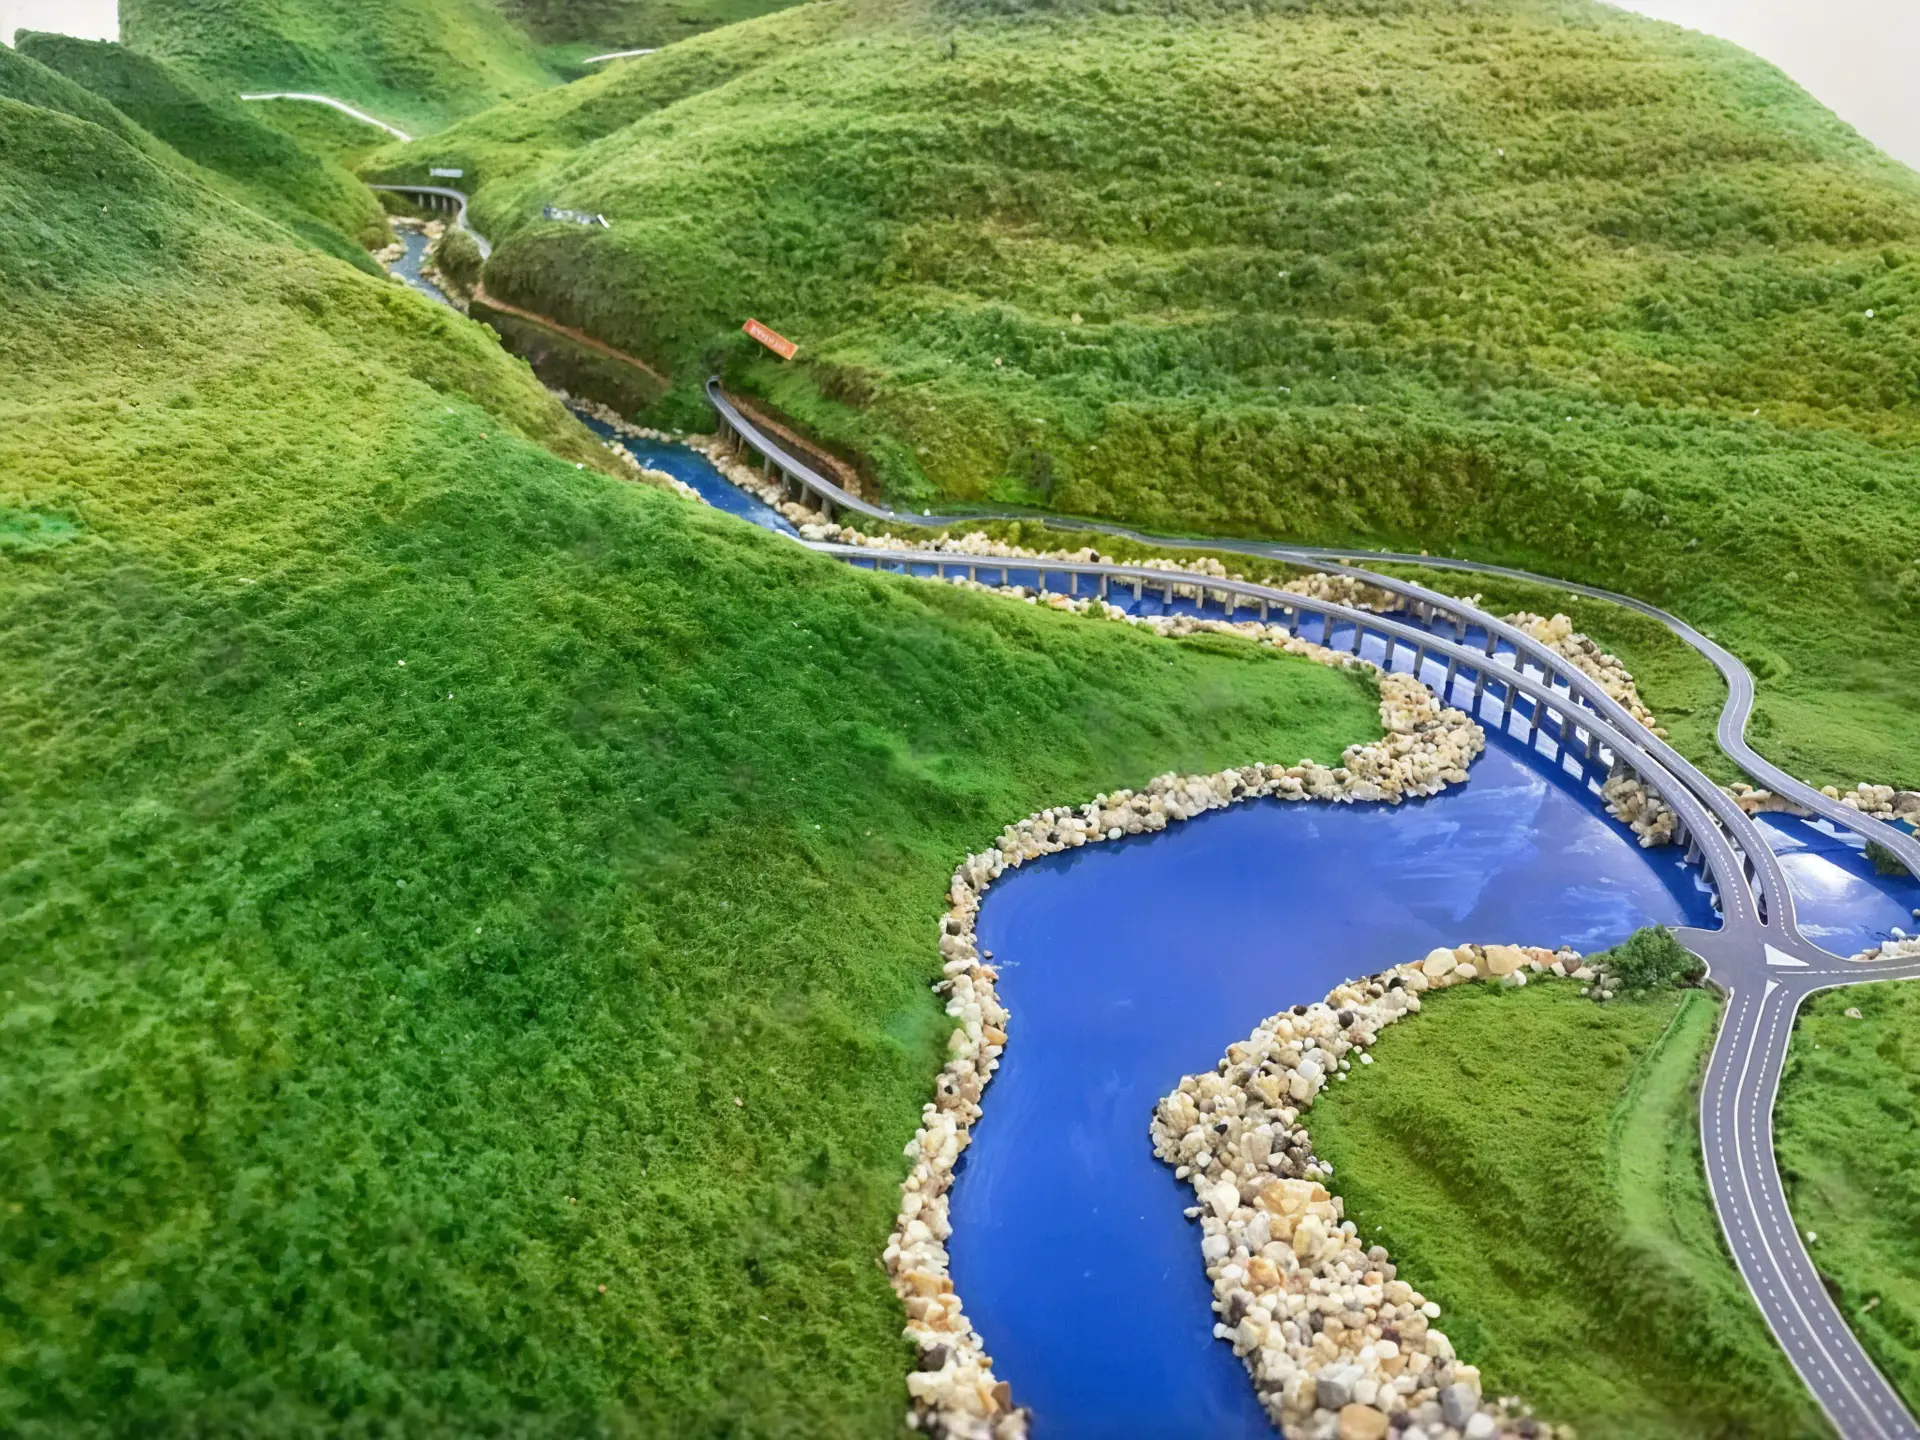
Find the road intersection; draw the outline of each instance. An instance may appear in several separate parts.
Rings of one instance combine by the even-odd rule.
[[[1841,1435],[1851,1440],[1920,1440],[1920,1427],[1854,1336],[1817,1273],[1789,1209],[1772,1144],[1772,1114],[1798,1008],[1810,995],[1830,987],[1920,976],[1920,961],[1855,963],[1815,946],[1798,928],[1790,885],[1762,830],[1714,782],[1565,660],[1533,638],[1457,598],[1356,566],[1354,562],[1399,563],[1511,576],[1623,604],[1658,619],[1713,662],[1730,686],[1718,731],[1721,747],[1768,788],[1887,846],[1920,876],[1920,840],[1837,803],[1768,763],[1746,745],[1743,733],[1755,699],[1752,676],[1736,657],[1674,616],[1630,597],[1480,562],[1245,541],[1172,540],[1097,522],[1083,527],[1155,544],[1259,554],[1371,583],[1452,622],[1456,640],[1428,642],[1435,654],[1463,653],[1470,632],[1478,631],[1484,656],[1498,662],[1505,644],[1531,704],[1547,704],[1541,689],[1582,707],[1602,723],[1588,728],[1674,807],[1715,879],[1723,924],[1716,930],[1682,929],[1676,937],[1705,962],[1726,1003],[1701,1095],[1701,1135],[1712,1197],[1735,1262],[1778,1341]],[[724,427],[831,513],[851,510],[885,522],[924,527],[989,517],[979,510],[960,515],[905,514],[872,504],[842,489],[743,416],[714,380],[707,389]],[[1280,591],[1241,583],[1227,589],[1271,605],[1300,599]],[[878,559],[868,550],[813,541],[813,548],[846,559]],[[926,561],[927,552],[901,552],[898,562]]]

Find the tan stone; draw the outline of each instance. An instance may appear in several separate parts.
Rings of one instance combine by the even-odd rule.
[[[1327,1229],[1317,1215],[1309,1214],[1298,1223],[1292,1238],[1292,1248],[1297,1258],[1305,1259],[1314,1256],[1327,1238]]]
[[[1354,1403],[1343,1407],[1338,1414],[1338,1440],[1383,1440],[1389,1430],[1389,1418],[1385,1413],[1373,1407]]]
[[[1421,965],[1422,972],[1430,978],[1439,978],[1449,973],[1458,962],[1455,953],[1451,950],[1435,948]]]
[[[1507,976],[1522,968],[1527,962],[1527,955],[1517,947],[1503,944],[1487,945],[1484,950],[1484,964],[1487,973],[1496,978]]]

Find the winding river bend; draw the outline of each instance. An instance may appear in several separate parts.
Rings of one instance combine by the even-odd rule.
[[[1262,1014],[1318,999],[1338,981],[1469,939],[1599,950],[1648,923],[1713,927],[1712,899],[1674,849],[1642,850],[1597,798],[1602,773],[1529,746],[1523,717],[1503,734],[1491,700],[1480,711],[1490,744],[1463,787],[1400,807],[1253,804],[1207,815],[1160,833],[1047,858],[1000,880],[983,905],[978,935],[994,954],[1015,1031],[953,1191],[953,1278],[1003,1375],[1049,1436],[1274,1434],[1237,1359],[1212,1336],[1211,1298],[1182,1209],[1191,1198],[1151,1153],[1145,1128],[1154,1102],[1188,1072],[1205,1069]],[[1808,822],[1768,817],[1796,897],[1825,941],[1843,954],[1880,939],[1920,901],[1920,887],[1874,876],[1857,838]],[[783,532],[792,528],[685,447],[621,438],[635,458],[688,482],[719,507]],[[1192,602],[1137,601],[1116,591],[1112,602],[1151,613],[1195,611]],[[1039,576],[1014,562],[998,579],[1033,585]],[[1350,630],[1307,634],[1346,649]],[[1434,663],[1421,676],[1439,691],[1445,671]],[[1470,686],[1457,686],[1451,702],[1470,707]],[[1361,653],[1388,659],[1371,638]]]
[[[1196,1258],[1197,1237],[1181,1212],[1192,1196],[1150,1152],[1146,1127],[1154,1102],[1188,1073],[1205,1070],[1260,1017],[1290,1004],[1315,1002],[1340,981],[1473,938],[1600,949],[1646,923],[1713,924],[1711,902],[1672,852],[1642,852],[1577,780],[1514,741],[1492,737],[1466,785],[1402,807],[1258,803],[1210,814],[1153,835],[1046,858],[1002,879],[984,901],[978,934],[994,954],[1013,1035],[955,1186],[950,1247],[955,1280],[1002,1373],[1053,1436],[1273,1434],[1239,1362],[1212,1334],[1211,1291]]]
[[[1567,586],[1648,612],[1710,658],[1730,684],[1719,743],[1754,776],[1828,817],[1817,824],[1749,820],[1686,762],[1622,715],[1623,731],[1583,718],[1590,751],[1603,738],[1641,774],[1676,767],[1656,788],[1677,805],[1730,904],[1725,925],[1677,864],[1641,852],[1598,809],[1597,779],[1497,731],[1500,714],[1481,707],[1491,746],[1465,788],[1402,809],[1297,807],[1321,822],[1295,835],[1267,803],[1180,827],[1199,841],[1162,833],[1104,850],[1106,864],[1149,866],[1133,874],[1076,854],[1037,865],[1029,878],[1041,901],[990,903],[979,919],[982,942],[1004,949],[1003,992],[1021,1028],[954,1194],[953,1272],[999,1363],[1049,1433],[1271,1433],[1232,1357],[1209,1339],[1211,1315],[1169,1177],[1134,1175],[1151,1100],[1181,1074],[1204,1066],[1251,1019],[1442,940],[1472,938],[1597,947],[1650,920],[1676,924],[1729,999],[1702,1093],[1702,1138],[1716,1210],[1750,1290],[1789,1358],[1842,1433],[1920,1439],[1920,1428],[1844,1326],[1793,1229],[1770,1143],[1770,1105],[1798,1004],[1820,987],[1920,976],[1920,961],[1851,967],[1833,957],[1888,936],[1920,888],[1868,873],[1860,839],[1872,835],[1920,874],[1920,844],[1912,834],[1846,810],[1750,753],[1742,734],[1753,691],[1745,666],[1680,621],[1628,597]],[[1448,598],[1359,570],[1357,576],[1456,613],[1457,639],[1535,643]],[[877,514],[759,436],[751,442],[824,503]],[[651,458],[738,514],[751,504],[716,474],[701,477]],[[816,544],[857,563],[918,571],[919,559]],[[1412,819],[1490,793],[1501,796],[1492,811],[1454,810],[1437,830]],[[1319,641],[1338,647],[1365,617],[1322,613]],[[1280,825],[1209,852],[1206,837],[1240,834],[1250,815]],[[707,389],[725,428],[750,429],[714,382]],[[1325,554],[1241,545],[1320,567]],[[1620,707],[1588,686],[1581,700],[1609,716]],[[1421,677],[1456,706],[1436,663]],[[1164,942],[1149,954],[1126,947],[1157,932]],[[1391,824],[1369,839],[1364,824],[1327,814]],[[1506,573],[1471,561],[1420,562]],[[1560,704],[1564,732],[1583,711]],[[1557,792],[1569,808],[1555,816],[1545,797]],[[1172,1063],[1170,1043],[1199,1055]],[[1028,584],[1015,567],[997,583]]]

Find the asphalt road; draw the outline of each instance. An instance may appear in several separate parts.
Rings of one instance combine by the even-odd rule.
[[[1892,848],[1920,876],[1920,842],[1824,797],[1758,757],[1743,740],[1754,697],[1753,677],[1735,656],[1671,615],[1629,597],[1501,566],[1435,557],[1235,541],[1169,539],[1103,523],[1062,521],[1151,543],[1252,553],[1355,576],[1427,603],[1512,644],[1517,668],[1539,667],[1544,685],[1572,691],[1603,718],[1615,753],[1670,798],[1719,879],[1722,925],[1718,930],[1682,930],[1678,938],[1702,957],[1727,1000],[1701,1100],[1702,1140],[1714,1204],[1735,1259],[1760,1309],[1792,1364],[1846,1440],[1920,1440],[1920,1427],[1867,1355],[1824,1288],[1790,1213],[1771,1144],[1773,1106],[1798,1007],[1812,992],[1841,985],[1920,977],[1920,962],[1854,965],[1819,948],[1799,931],[1789,886],[1763,833],[1710,779],[1549,650],[1483,612],[1419,586],[1334,561],[1405,563],[1524,579],[1628,606],[1658,619],[1709,659],[1728,681],[1729,697],[1717,732],[1723,749],[1767,787]],[[729,426],[827,505],[893,523],[928,525],[1027,512],[904,513],[873,505],[839,488],[742,416],[713,381],[708,396]],[[873,554],[841,546],[815,545],[846,560]],[[1242,588],[1282,604],[1298,598],[1251,585]],[[1680,793],[1658,783],[1664,774]]]
[[[1789,1211],[1773,1151],[1772,1112],[1798,1008],[1809,995],[1826,988],[1872,980],[1920,977],[1920,962],[1862,966],[1839,962],[1810,946],[1789,956],[1806,962],[1804,969],[1775,962],[1760,974],[1745,955],[1708,954],[1717,979],[1726,991],[1726,1006],[1702,1089],[1701,1132],[1711,1191],[1734,1259],[1782,1348],[1843,1437],[1913,1437],[1920,1431],[1901,1399],[1868,1358],[1817,1273]],[[1683,942],[1700,952],[1720,952],[1732,938],[1720,932],[1680,932]]]
[[[400,184],[368,183],[368,189],[414,196],[429,196],[453,202],[455,211],[452,223],[455,228],[466,230],[473,238],[483,258],[491,256],[491,243],[468,223],[468,197],[466,193],[450,187],[426,184]]]

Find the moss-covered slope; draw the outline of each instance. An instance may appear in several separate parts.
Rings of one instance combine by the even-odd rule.
[[[372,192],[347,170],[248,112],[238,101],[210,89],[166,63],[119,45],[45,33],[21,32],[15,41],[18,51],[79,84],[196,163],[237,186],[249,202],[335,254],[343,248],[341,241],[376,249],[387,233],[382,211]]]
[[[481,180],[477,220],[500,244],[487,287],[671,367],[691,388],[712,360],[865,463],[898,498],[994,496],[1180,529],[1391,543],[1475,553],[1630,590],[1676,607],[1738,648],[1767,680],[1756,733],[1775,759],[1823,779],[1920,779],[1920,707],[1909,638],[1919,624],[1920,178],[1879,154],[1772,68],[1731,46],[1583,0],[1206,5],[1038,6],[830,0],[722,31],[468,122],[421,150],[386,152],[395,174],[447,159]],[[737,333],[751,314],[800,342],[800,360],[782,367]],[[540,221],[548,201],[612,216],[608,232]]]
[[[1445,1333],[1483,1371],[1487,1394],[1518,1394],[1546,1418],[1584,1435],[1653,1440],[1821,1436],[1827,1433],[1817,1407],[1775,1343],[1726,1250],[1708,1192],[1699,1149],[1697,1080],[1716,1025],[1716,1005],[1705,993],[1667,990],[1597,1005],[1565,986],[1452,990],[1429,1000],[1425,1014],[1382,1035],[1374,1064],[1322,1096],[1308,1117],[1317,1151],[1332,1166],[1350,1218],[1392,1252],[1402,1278],[1442,1304]]]
[[[528,37],[488,0],[124,0],[120,11],[123,40],[131,47],[168,59],[229,92],[283,90],[319,92],[354,103],[415,133],[427,132],[457,117],[552,85],[558,77]]]
[[[905,1408],[901,1314],[878,1269],[908,1139],[942,1053],[933,938],[953,861],[1016,814],[1177,767],[1328,753],[1375,728],[1372,698],[1347,675],[1253,651],[1147,641],[1129,630],[836,566],[750,527],[592,470],[597,447],[477,324],[307,250],[96,123],[0,99],[0,1006],[0,1430],[14,1436],[889,1434]]]

